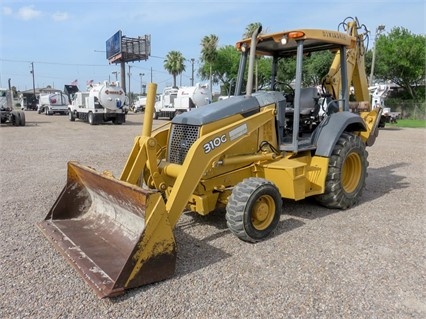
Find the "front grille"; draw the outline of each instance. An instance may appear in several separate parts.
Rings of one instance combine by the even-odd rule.
[[[168,148],[168,156],[167,161],[171,163],[178,164],[182,165],[190,148],[197,139],[199,135],[199,126],[179,124],[173,124],[171,129],[171,133],[170,142]]]

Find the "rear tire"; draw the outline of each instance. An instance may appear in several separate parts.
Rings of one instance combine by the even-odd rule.
[[[233,190],[228,202],[226,209],[226,218],[228,228],[238,237],[243,241],[252,242],[258,242],[268,237],[278,224],[281,212],[282,202],[281,196],[276,186],[269,181],[261,178],[248,178],[239,183]]]
[[[20,111],[19,113],[18,111],[20,119],[19,122],[19,126],[25,126],[26,123],[25,114],[23,111]]]
[[[12,111],[11,115],[12,117],[12,124],[15,126],[20,126],[20,121],[21,123],[20,117],[20,113],[17,111]]]
[[[88,115],[88,123],[91,125],[95,125],[95,114],[94,116],[93,112],[89,112]]]
[[[334,148],[331,156],[329,162],[324,194],[316,196],[315,199],[322,205],[329,208],[347,209],[357,204],[362,194],[363,189],[365,186],[365,181],[367,174],[368,161],[367,160],[368,154],[360,137],[350,133],[344,132],[338,140]]]

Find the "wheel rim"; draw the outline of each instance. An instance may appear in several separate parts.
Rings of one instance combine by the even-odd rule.
[[[358,186],[361,178],[362,172],[362,167],[360,155],[356,153],[350,153],[343,164],[342,173],[342,186],[346,193],[350,193],[354,192]]]
[[[253,207],[252,214],[251,218],[253,227],[258,230],[263,230],[267,228],[272,222],[274,218],[276,207],[274,199],[268,195],[264,195],[258,199]]]

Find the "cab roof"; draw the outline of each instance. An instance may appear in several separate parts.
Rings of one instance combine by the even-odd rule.
[[[296,30],[292,30],[266,34],[261,34],[257,37],[256,54],[259,55],[283,57],[296,55],[297,49],[297,41],[304,39],[304,53],[327,50],[336,50],[345,45],[348,48],[353,48],[356,43],[356,38],[344,33],[330,30],[310,29],[298,29]],[[249,48],[251,43],[251,37],[237,42],[236,47],[239,51],[244,50],[243,47]],[[286,41],[281,41],[286,38]]]

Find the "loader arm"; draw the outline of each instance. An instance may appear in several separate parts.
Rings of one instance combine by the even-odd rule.
[[[167,186],[162,176],[167,175],[176,180],[167,197],[166,210],[171,227],[175,227],[190,198],[206,170],[213,160],[218,157],[253,132],[275,117],[275,105],[262,107],[258,113],[243,119],[199,137],[190,148],[182,164],[158,162],[163,159],[157,157],[157,150],[165,146],[168,126],[159,132],[154,132],[150,138],[145,128],[141,136],[136,137],[134,145],[121,175],[120,180],[136,185],[141,175],[148,176],[147,181],[148,187],[155,189],[165,194]],[[155,96],[155,92],[148,95],[146,111],[144,118],[144,126],[151,128],[152,122],[150,96]],[[218,138],[222,142],[216,147],[212,148],[207,152],[205,148],[209,143]]]
[[[191,147],[180,169],[174,185],[166,203],[166,210],[169,214],[169,220],[172,227],[174,227],[185,208],[189,199],[202,177],[204,172],[214,159],[224,153],[236,144],[241,142],[242,139],[261,127],[270,120],[274,118],[275,107],[265,107],[260,112],[255,114],[249,118],[245,118],[239,121],[200,137]],[[217,137],[221,138],[225,135],[226,141],[222,143],[217,147],[206,153],[204,146]],[[236,132],[242,132],[236,135],[232,135]],[[178,164],[169,164],[173,166]],[[164,168],[167,170],[167,166]]]

